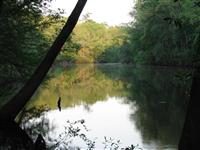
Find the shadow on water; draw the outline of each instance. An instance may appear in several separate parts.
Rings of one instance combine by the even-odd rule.
[[[58,67],[51,71],[51,78],[42,85],[40,87],[32,99],[18,117],[17,121],[21,124],[21,128],[25,130],[28,135],[35,141],[40,133],[44,137],[48,137],[49,133],[57,130],[56,125],[51,124],[46,115],[48,113],[58,109],[57,104],[59,96],[62,98],[62,109],[61,113],[65,110],[76,108],[79,106],[83,106],[88,113],[92,113],[93,106],[98,102],[107,103],[108,97],[119,97],[123,98],[123,103],[120,105],[127,104],[130,110],[127,119],[136,126],[136,130],[140,133],[143,149],[162,149],[166,148],[176,149],[180,136],[185,116],[187,104],[189,99],[189,95],[191,80],[188,75],[191,71],[189,70],[181,68],[157,67],[137,67],[129,65],[76,65],[78,66],[62,67]],[[109,106],[114,110],[114,106]],[[111,127],[116,125],[111,123]],[[119,122],[121,121],[119,116]]]

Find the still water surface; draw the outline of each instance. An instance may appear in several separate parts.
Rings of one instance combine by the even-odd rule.
[[[130,146],[131,144],[136,145],[145,150],[176,150],[181,131],[185,115],[186,105],[189,97],[190,83],[190,79],[188,75],[188,70],[180,68],[154,67],[137,67],[129,65],[115,65],[80,65],[63,67],[59,66],[54,67],[49,74],[48,78],[40,87],[29,103],[27,105],[22,117],[21,125],[34,140],[38,133],[42,133],[49,146],[56,145],[61,148],[67,145],[76,146],[83,148],[87,148],[86,142],[80,139],[69,136],[67,131],[70,124],[81,129],[80,133],[86,135],[88,139],[95,141],[95,149],[102,149],[105,147],[104,140],[110,138],[114,141],[120,140],[119,146],[122,147]],[[61,111],[58,110],[57,101],[61,96]],[[82,118],[85,122],[80,122]],[[80,120],[79,123],[75,121]]]

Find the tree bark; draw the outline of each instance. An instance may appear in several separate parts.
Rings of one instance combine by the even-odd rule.
[[[41,63],[28,81],[22,89],[6,104],[4,105],[0,111],[0,118],[3,119],[14,119],[21,110],[26,104],[31,97],[39,86],[43,80],[48,71],[52,65],[55,59],[59,53],[62,47],[72,31],[75,26],[82,11],[87,1],[88,0],[78,0],[78,1],[74,9],[68,19],[66,23],[58,36],[50,48],[47,54]]]

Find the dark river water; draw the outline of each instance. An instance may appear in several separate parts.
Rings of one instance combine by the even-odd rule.
[[[40,132],[42,134],[50,149],[62,149],[78,147],[82,149],[86,149],[93,146],[97,149],[122,148],[133,145],[144,150],[176,150],[183,125],[189,95],[191,79],[188,75],[189,71],[183,68],[155,67],[145,66],[147,67],[138,67],[130,65],[110,64],[105,65],[77,65],[64,67],[60,65],[54,67],[50,72],[47,78],[29,102],[19,118],[21,125],[34,140]],[[61,112],[58,108],[58,100],[61,96],[60,106],[61,104]]]

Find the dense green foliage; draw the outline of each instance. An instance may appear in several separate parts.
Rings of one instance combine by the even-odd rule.
[[[66,61],[69,63],[81,63],[112,62],[119,62],[120,60],[121,53],[119,49],[124,43],[126,38],[124,37],[128,36],[124,27],[110,27],[105,24],[95,22],[95,21],[88,19],[87,19],[80,22],[79,23],[76,27],[71,37],[62,49],[61,54],[58,59],[59,60]],[[49,27],[44,30],[43,34],[51,43],[55,37],[55,35],[59,33],[60,29],[63,25],[65,18],[60,18],[57,22],[50,25]]]
[[[41,33],[39,31],[40,21],[41,17],[42,9],[46,5],[46,0],[41,1],[35,0],[32,2],[26,2],[7,0],[2,2],[0,16],[0,22],[2,22],[0,25],[1,34],[0,37],[0,50],[1,48],[0,57],[0,82],[2,85],[2,82],[7,83],[10,81],[25,78],[32,72],[33,66],[37,63],[39,58],[43,55],[44,51],[44,46],[45,46],[43,42]]]
[[[37,39],[41,39],[42,35],[37,31],[39,30],[35,27],[39,25],[39,19],[41,15],[41,6],[39,6],[40,2],[35,0],[33,3],[27,2],[22,3],[19,1],[6,0],[1,1],[0,8],[0,32],[1,30],[0,39],[0,84],[1,88],[0,91],[0,95],[5,95],[6,92],[11,89],[16,88],[16,81],[18,82],[27,78],[27,77],[32,71],[33,67],[41,56],[43,52],[43,45],[42,41],[38,41]],[[8,95],[12,95],[12,93],[8,93]]]
[[[172,1],[174,0],[147,0],[149,1],[137,0],[134,11],[131,13],[134,18],[134,20],[131,26],[130,34],[132,35],[131,38],[130,49],[132,50],[133,62],[136,63],[150,64],[163,65],[192,65],[194,60],[200,58],[196,54],[199,47],[200,34],[200,23],[199,25],[200,17],[200,8],[196,5],[194,0]]]
[[[40,62],[46,52],[47,48],[49,44],[48,40],[43,34],[43,30],[47,27],[58,18],[60,13],[55,12],[50,10],[49,7],[51,0],[35,0],[31,1],[9,0],[2,0],[0,6],[0,29],[1,33],[0,38],[0,86],[2,87],[0,90],[0,97],[2,94],[11,96],[14,94],[13,90],[19,88],[19,83],[23,83],[28,79],[35,69],[35,68]],[[12,93],[7,93],[7,92],[12,89]]]
[[[197,62],[199,58],[198,52],[200,37],[200,30],[199,19],[200,9],[194,0],[173,1],[171,0],[152,0],[148,1],[138,0],[131,14],[133,18],[132,23],[125,25],[127,26],[110,27],[104,24],[97,23],[87,17],[83,22],[79,23],[72,36],[71,40],[74,46],[71,51],[69,46],[65,48],[61,56],[63,60],[67,60],[68,62],[85,63],[92,63],[96,62],[105,63],[109,62],[110,63],[116,62],[141,64],[164,65],[176,66],[179,65],[190,66]]]

